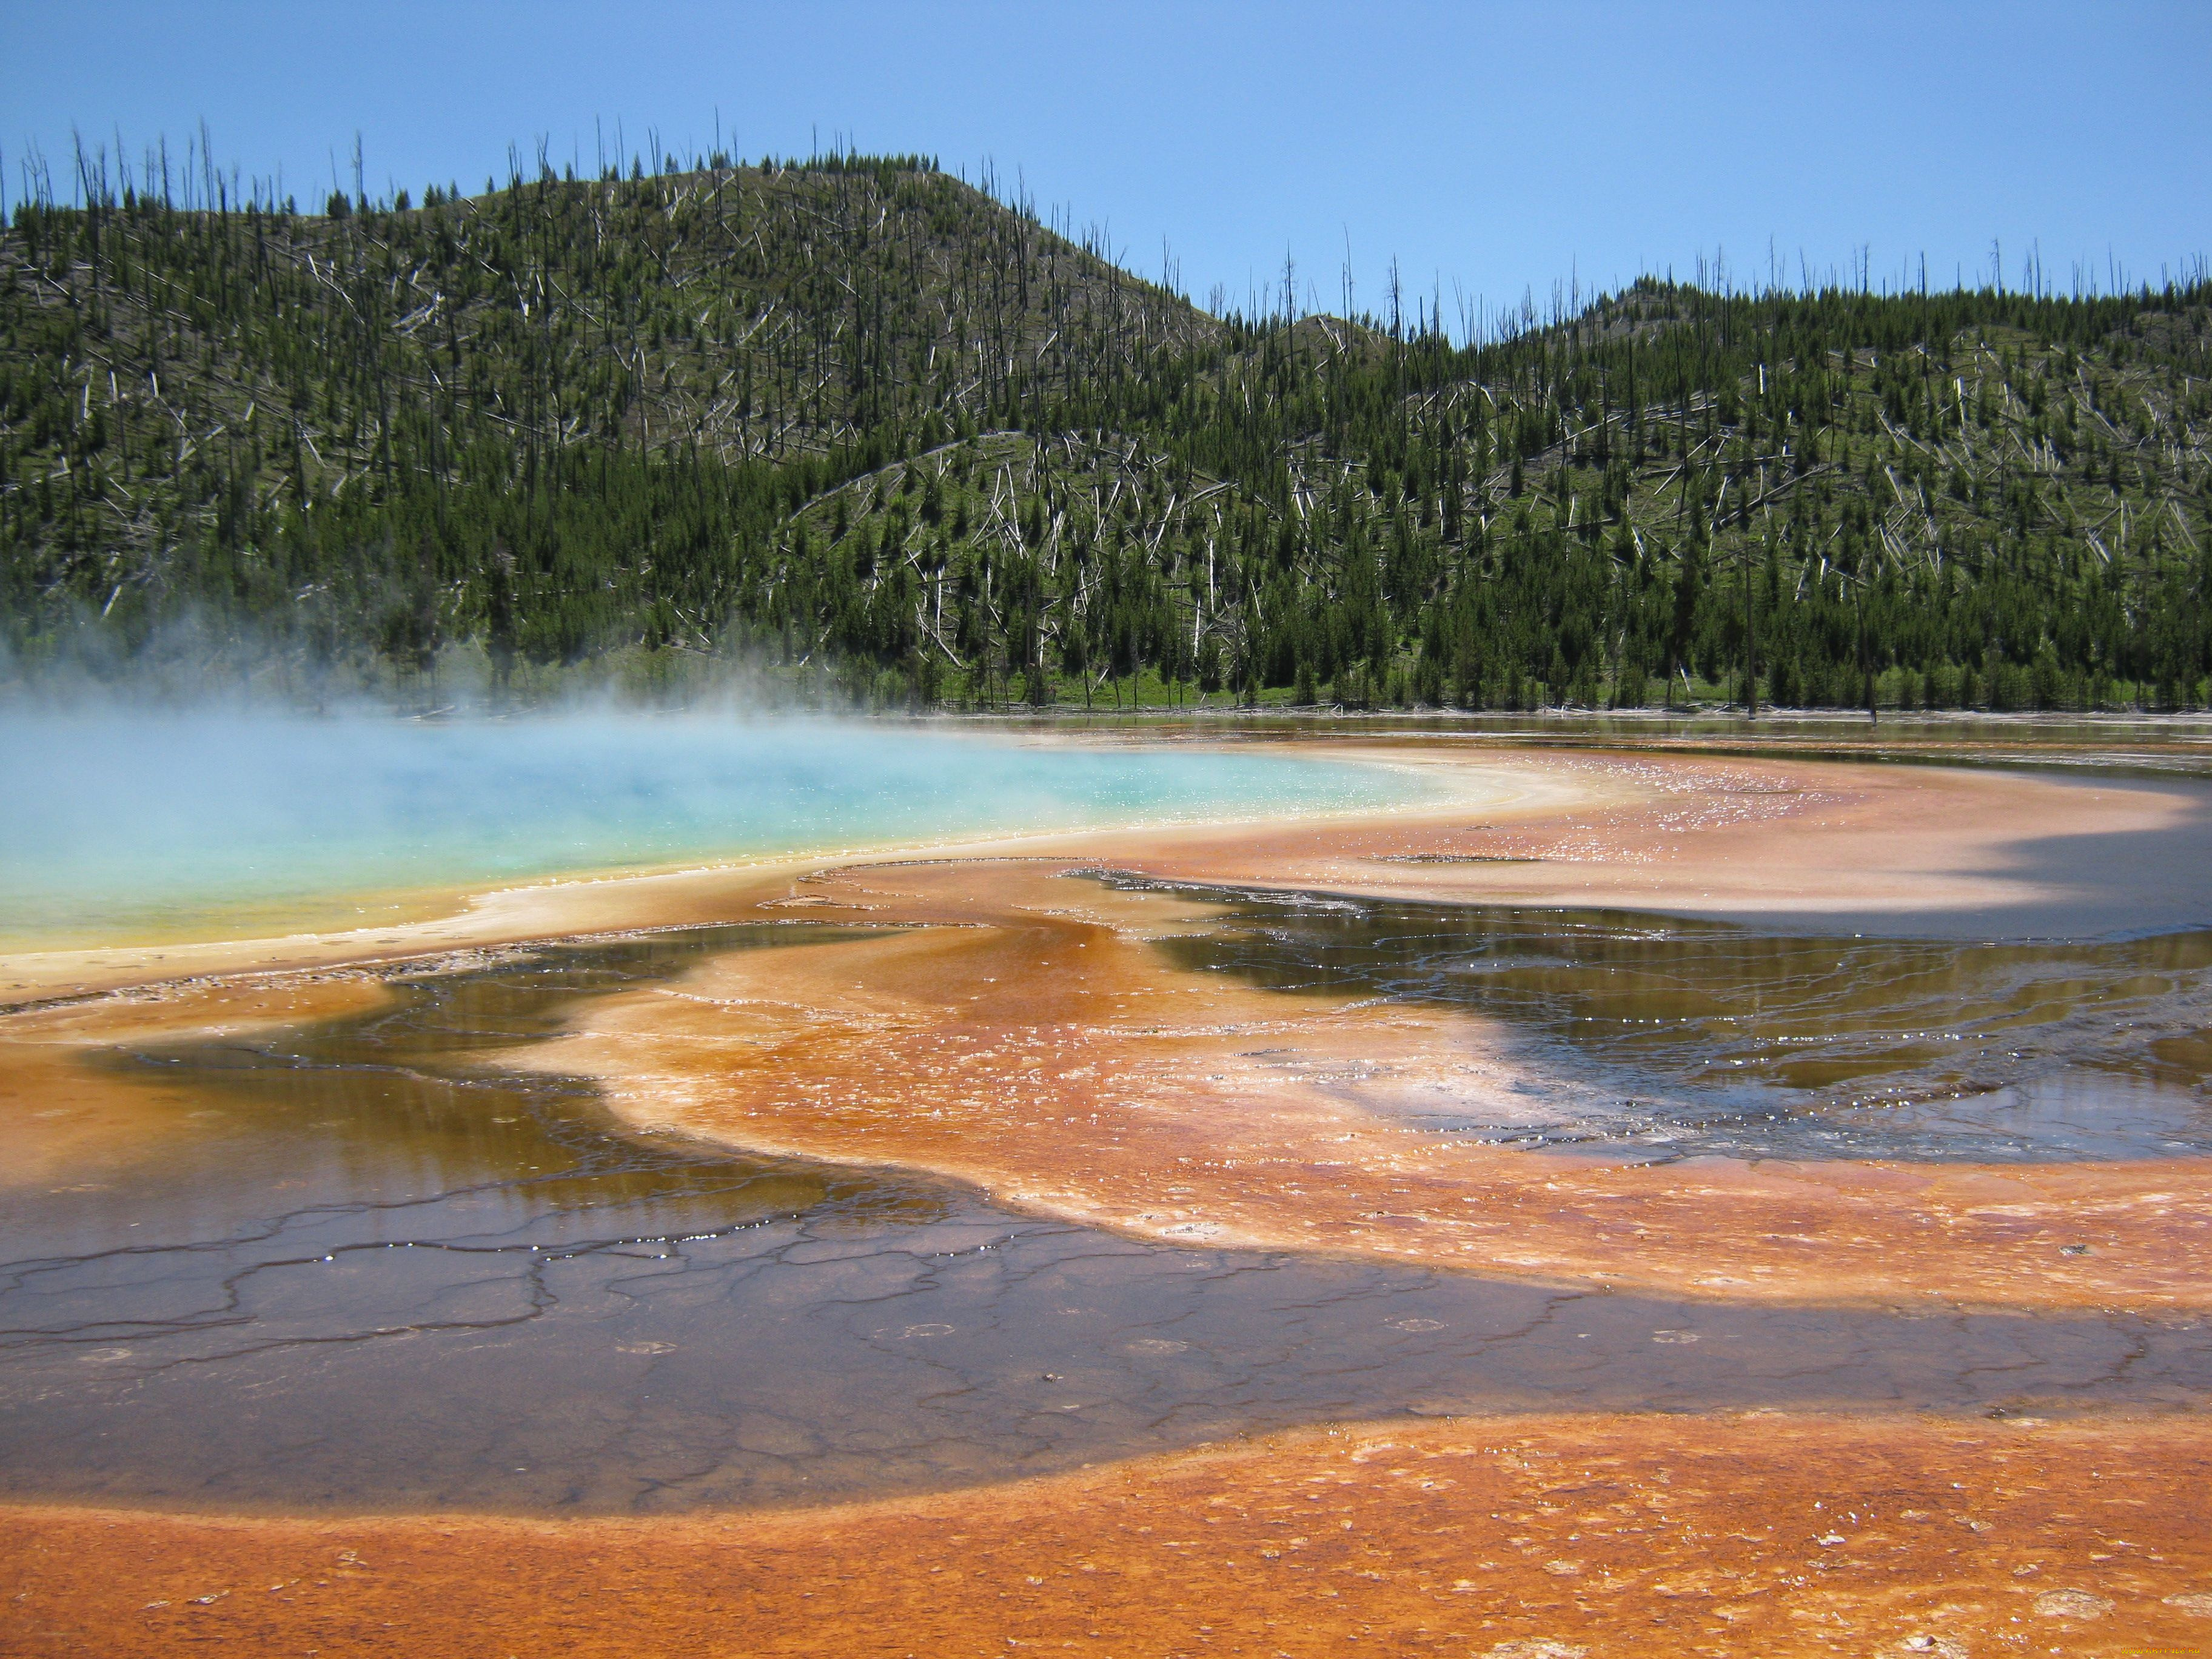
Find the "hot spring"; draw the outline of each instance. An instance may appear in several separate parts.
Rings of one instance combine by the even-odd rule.
[[[1368,809],[1426,799],[1435,787],[1408,770],[1265,753],[1009,740],[908,726],[613,711],[430,723],[360,714],[332,718],[207,712],[138,714],[113,711],[17,714],[0,726],[0,773],[13,781],[0,800],[0,945],[18,949],[373,926],[419,913],[461,890],[544,878],[1047,831]]]

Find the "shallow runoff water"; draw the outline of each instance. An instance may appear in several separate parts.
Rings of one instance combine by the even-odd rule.
[[[523,717],[425,721],[362,714],[326,718],[206,710],[138,714],[111,707],[87,714],[13,710],[0,726],[0,949],[211,937],[385,924],[435,895],[550,876],[939,842],[981,836],[1372,808],[1422,799],[1433,787],[1410,771],[1264,752],[1088,744],[1030,735],[991,737],[911,725],[603,710]]]

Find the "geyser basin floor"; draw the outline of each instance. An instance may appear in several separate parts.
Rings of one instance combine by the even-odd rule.
[[[2201,1510],[2208,1469],[2192,1347],[2209,1301],[2198,1264],[2206,1185],[2192,1157],[1981,1165],[1692,1158],[1631,1168],[1579,1155],[1498,1150],[1472,1186],[1424,1188],[1369,1155],[1466,1127],[1438,1127],[1417,1109],[1424,1098],[1243,1042],[1247,1103],[1291,1150],[1279,1162],[1218,1148],[1203,1187],[1134,1156],[1161,1097],[1109,1065],[1091,1079],[1079,1121],[1029,1139],[1046,1173],[1126,1171],[1127,1188],[1099,1218],[1114,1224],[1103,1258],[1222,1259],[1243,1265],[1226,1280],[1208,1270],[1187,1281],[1208,1286],[1180,1323],[1248,1332],[1291,1310],[1212,1300],[1218,1286],[1331,1273],[1540,1299],[1557,1330],[1536,1324],[1475,1346],[1516,1356],[1535,1389],[1576,1393],[1591,1408],[1569,1418],[1401,1416],[1368,1434],[1321,1431],[948,1495],[788,1515],[553,1523],[444,1520],[214,1522],[186,1516],[15,1509],[0,1533],[11,1578],[24,1588],[0,1612],[6,1645],[31,1651],[1012,1651],[1008,1640],[1141,1651],[1343,1652],[1347,1637],[1401,1652],[2007,1651],[2018,1635],[2074,1654],[2187,1646],[2212,1589]],[[804,1134],[851,1171],[816,1206],[809,1240],[858,1217],[826,1261],[745,1267],[738,1251],[701,1279],[807,1286],[865,1265],[869,1238],[919,1236],[939,1223],[870,1195],[919,1191],[941,1204],[946,1189],[882,1173],[963,1166],[1015,1142],[958,1133],[987,1123],[994,1090],[1075,1089],[1047,1068],[1074,1035],[1024,1008],[1051,995],[1114,1022],[1094,1057],[1157,1061],[1159,1079],[1221,1086],[1232,1073],[1200,1049],[1275,1019],[1316,1041],[1332,1020],[1349,1038],[1335,1060],[1403,1053],[1449,1026],[1453,1055],[1518,1077],[1542,1020],[1506,1008],[1356,1006],[1359,994],[1270,989],[1261,963],[1216,971],[1153,948],[1222,925],[1254,932],[1188,890],[1310,889],[1378,898],[1638,909],[1753,919],[1801,934],[2081,938],[2170,931],[2210,915],[2211,842],[2201,790],[1753,759],[1583,754],[1562,760],[1429,742],[1386,751],[1477,777],[1486,804],[1263,830],[1225,828],[1000,845],[1030,862],[702,874],[531,890],[436,924],[350,937],[9,963],[0,981],[46,991],[170,979],[187,969],[329,963],[425,951],[457,943],[747,918],[880,927],[896,921],[969,924],[726,955],[572,1008],[573,1036],[498,1054],[545,1066],[548,1094],[589,1119],[589,1103],[560,1079],[590,1073],[644,1122],[726,1113],[766,1030],[836,1063],[799,1072],[811,1098],[775,1101],[720,1126],[769,1149]],[[382,994],[367,977],[246,980],[27,1012],[5,1022],[20,1103],[63,1114],[11,1134],[9,1178],[40,1189],[139,1180],[141,1164],[177,1156],[243,1097],[211,1109],[198,1083],[86,1072],[87,1050],[137,1031],[133,1045],[204,1049],[214,1025],[267,1036],[287,1021],[368,1012]],[[641,1282],[677,1313],[688,1262],[659,1258],[687,1243],[702,1196],[766,1230],[825,1190],[820,1168],[761,1159],[677,1158],[691,1173],[627,1164],[550,1173],[592,1200],[566,1216],[512,1202],[477,1180],[491,1164],[436,1131],[448,1171],[477,1188],[441,1218],[483,1224],[465,1211],[568,1226],[514,1239],[629,1240],[577,1261]],[[1813,1378],[1756,1366],[1728,1384],[1849,1404],[1885,1388],[1899,1401],[1972,1349],[1974,1332],[2033,1332],[1977,1389],[2017,1373],[2048,1378],[2085,1359],[2089,1411],[2019,1425],[1931,1420],[1891,1411],[1813,1417],[1602,1410],[1670,1389],[1706,1393],[1725,1370],[1697,1356],[1802,1317],[1864,1343],[1905,1334],[1901,1371],[1831,1363],[1827,1337],[1812,1342]],[[1352,1414],[1408,1355],[1418,1365],[1443,1357],[1455,1385],[1467,1376],[1452,1319],[1485,1312],[1474,1301],[1386,1327],[1381,1364],[1370,1332],[1346,1327],[1345,1375],[1328,1381]],[[1420,1265],[1440,1218],[1486,1207],[1549,1285],[1432,1276]],[[993,1188],[1008,1253],[1085,1235],[1052,1216],[1075,1215],[1097,1195],[1021,1170]],[[1245,1194],[1278,1218],[1328,1220],[1254,1273],[1255,1252],[1224,1249],[1243,1224],[1205,1207]],[[872,1110],[876,1074],[844,1067],[874,1036],[946,1118]],[[271,1301],[252,1313],[298,1322],[327,1316],[308,1270],[349,1261],[292,1263],[250,1274]],[[2202,1087],[2203,1037],[2164,1028],[2153,1058],[2129,1061],[2159,1092]],[[2081,1334],[2148,1333],[2154,1364],[2179,1386],[2130,1396],[2134,1367],[2069,1347]],[[1125,961],[1073,988],[1055,978],[1071,927],[1105,927]],[[1135,1379],[1165,1401],[1189,1354],[1142,1352],[1102,1361],[1102,1376]],[[2092,1017],[2174,993],[2130,990],[2094,950],[2080,962]],[[981,1287],[1019,1302],[988,1271],[961,1282],[999,1250],[932,1263],[921,1281],[941,1298]],[[628,1414],[683,1418],[653,1379],[684,1353],[641,1352]],[[769,999],[742,1006],[722,976],[772,956],[812,967],[765,984]],[[1614,1328],[1559,1316],[1586,1310],[1680,1308],[1681,1324]],[[1316,1407],[1230,1389],[1246,1422],[1295,1420]],[[391,1161],[357,1141],[279,1138],[370,1172]],[[1561,1283],[1617,1283],[1625,1267],[1657,1276],[1639,1295],[1560,1295]],[[1117,891],[1054,872],[1103,868],[1185,890]],[[991,1025],[974,1087],[938,1035],[972,1036]],[[357,1330],[332,1353],[392,1352],[416,1338]],[[176,1465],[197,1497],[221,1502],[205,1476],[223,1455]],[[1193,1037],[1202,985],[1233,1017]],[[425,1460],[452,1502],[496,1502]],[[974,1480],[983,1472],[908,1465],[897,1478]],[[233,1472],[275,1458],[230,1433]],[[929,952],[951,948],[962,972],[929,978]],[[653,1443],[600,1437],[634,1467]],[[382,1201],[323,1224],[376,1227]],[[197,1261],[173,1282],[181,1299],[208,1282]],[[1957,1322],[1959,1301],[2022,1311]],[[1071,1440],[1030,1449],[1028,1468],[1070,1455]],[[1933,1316],[1901,1319],[1877,1304],[1903,1297]],[[428,1071],[466,1065],[465,1036]],[[1807,1297],[1846,1297],[1860,1310],[1822,1312]],[[252,1238],[207,1238],[236,1261]],[[155,1405],[188,1417],[188,1386]],[[1340,1314],[1395,1293],[1323,1303]],[[657,1065],[672,1087],[659,1097],[643,1085]],[[224,1397],[226,1410],[258,1408],[257,1394]],[[590,1501],[639,1502],[603,1484]],[[220,1328],[156,1339],[222,1340]],[[869,1444],[880,1468],[902,1449]]]
[[[1531,1659],[1671,1659],[1689,1656],[2197,1655],[2212,1638],[2212,1438],[2199,1422],[1984,1423],[1835,1419],[1764,1413],[1731,1418],[1578,1416],[1350,1426],[932,1498],[778,1514],[555,1522],[480,1518],[234,1521],[71,1510],[18,1510],[0,1537],[0,1570],[17,1590],[0,1601],[0,1641],[17,1653],[431,1653],[465,1659],[515,1656],[909,1656],[1044,1653],[1324,1659],[1359,1653]]]
[[[1191,890],[1091,878],[1066,859],[883,862],[812,875],[763,913],[903,926],[901,931],[708,961],[672,985],[609,998],[522,1062],[598,1078],[629,1121],[781,1155],[937,1171],[992,1191],[1018,1208],[1153,1240],[1331,1254],[1670,1297],[2189,1310],[2212,1308],[2212,1182],[2206,1180],[2199,1025],[2212,1009],[2212,951],[2200,935],[2106,945],[1974,947],[1881,941],[1755,940],[1735,930],[1649,931],[1578,963],[1472,958],[1477,924],[1425,912],[1430,932],[1455,927],[1473,984],[1427,974],[1414,995],[1389,995],[1387,960],[1354,983],[1284,991],[1224,971],[1255,952],[1247,912]],[[2027,1105],[1950,1101],[1979,1119],[1944,1132],[1923,1107],[1869,1110],[1851,1097],[1889,1087],[1936,1101],[1982,1085],[2102,1091],[2059,1117]],[[1325,977],[1328,932],[1389,934],[1391,914],[1330,902],[1266,941],[1304,981]],[[1695,1156],[1657,1163],[1651,1110],[1604,1090],[1628,1070],[1644,1101],[1667,1100]],[[1530,1108],[1565,1115],[1571,1151],[1528,1149]],[[1593,1006],[1613,1018],[1579,1048],[1569,1036]],[[1825,1074],[1850,1086],[1840,1103],[1810,1086]],[[1623,1033],[1628,1009],[1664,1024]]]
[[[771,924],[538,949],[392,981],[391,1003],[318,1025],[110,1051],[111,1089],[148,1092],[191,1127],[150,1161],[11,1202],[0,1234],[0,1491],[210,1507],[651,1512],[808,1500],[1020,1475],[1320,1420],[1543,1409],[1697,1411],[1764,1406],[2053,1413],[2194,1406],[2212,1383],[2212,1330],[2114,1314],[2051,1318],[1743,1306],[1545,1289],[1390,1266],[1150,1243],[1020,1216],[939,1182],[741,1158],[611,1134],[588,1087],[496,1069],[583,1005],[670,978],[702,958],[761,963],[859,941],[827,927]]]

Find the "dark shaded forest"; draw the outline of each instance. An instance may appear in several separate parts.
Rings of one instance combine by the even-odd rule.
[[[2212,693],[2212,281],[2063,298],[2041,285],[1878,294],[1847,284],[1744,293],[1655,279],[1455,344],[1433,306],[1390,293],[1379,313],[1300,314],[1295,280],[1257,311],[1216,317],[921,156],[744,164],[720,155],[581,179],[514,167],[505,185],[372,201],[338,190],[307,214],[198,170],[79,158],[70,206],[38,187],[0,231],[0,635],[20,675],[64,662],[126,665],[183,618],[208,652],[250,649],[296,684],[340,673],[414,686],[461,662],[518,695],[595,661],[651,676],[732,659],[878,707],[1279,703],[1511,708],[1761,702],[1790,706],[2087,709],[2201,707]]]

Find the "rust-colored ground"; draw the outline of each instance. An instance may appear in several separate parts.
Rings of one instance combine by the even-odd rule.
[[[16,1000],[258,969],[272,975],[17,1012],[0,1025],[0,1179],[65,1182],[191,1130],[184,1103],[89,1073],[78,1059],[99,1043],[341,1012],[380,994],[371,981],[306,969],[562,933],[769,916],[927,924],[884,939],[724,957],[661,989],[607,1000],[535,1062],[602,1076],[623,1112],[744,1145],[965,1176],[1009,1203],[1174,1239],[1258,1243],[1706,1296],[2203,1311],[2212,1187],[2200,1162],[2001,1168],[1695,1164],[1644,1169],[1448,1146],[1373,1109],[1381,1094],[1443,1077],[1469,1091],[1509,1081],[1490,1033],[1468,1017],[1265,993],[1172,969],[1146,940],[1191,919],[1188,900],[1116,892],[1061,872],[1100,865],[1175,878],[1431,899],[1620,905],[1718,915],[1952,915],[1982,908],[2018,919],[2108,888],[2118,915],[2158,900],[2155,865],[2114,866],[2073,884],[2020,854],[2027,839],[2167,830],[2194,808],[2181,794],[1990,775],[1671,756],[1462,756],[1432,744],[1389,750],[1395,760],[1488,768],[1480,805],[1375,821],[1165,831],[1008,844],[927,862],[867,860],[529,888],[441,920],[351,936],[18,957],[0,963],[0,989]],[[0,1510],[0,1650],[9,1653],[915,1654],[1444,1653],[1549,1659],[1602,1655],[2212,1652],[2212,1431],[2190,1417],[2002,1423],[1761,1415],[1466,1420],[1317,1431],[961,1495],[777,1516],[552,1523],[482,1518],[248,1521],[28,1508]]]
[[[0,1521],[0,1646],[10,1654],[580,1656],[983,1656],[1065,1650],[1095,1656],[1433,1654],[1523,1659],[1679,1655],[2198,1655],[2212,1648],[2212,1433],[2198,1422],[2005,1423],[1771,1417],[1509,1419],[1324,1431],[939,1498],[777,1515],[557,1523],[489,1519],[243,1521],[17,1509]]]
[[[527,1063],[601,1078],[617,1109],[637,1121],[758,1150],[956,1175],[1010,1204],[1152,1237],[1354,1254],[1519,1277],[1721,1298],[2169,1310],[2212,1307],[2212,1166],[2200,1160],[1994,1166],[1700,1159],[1663,1166],[1536,1154],[1417,1127],[1387,1113],[1389,1095],[1443,1084],[1462,1097],[1504,1091],[1512,1079],[1484,1023],[1456,1012],[1257,990],[1173,967],[1146,940],[1203,922],[1206,906],[1067,878],[1065,858],[870,864],[806,878],[763,912],[929,927],[880,939],[724,957],[677,982],[595,1006],[576,1035],[532,1051]],[[1194,863],[1151,856],[1151,866],[1188,875]]]
[[[194,1132],[194,1114],[206,1104],[187,1088],[171,1088],[138,1076],[127,1083],[85,1066],[87,1055],[117,1045],[299,1024],[359,1012],[386,999],[378,981],[364,975],[295,974],[178,984],[17,1011],[0,1018],[0,1189],[91,1181],[110,1169],[159,1155],[164,1146]]]

